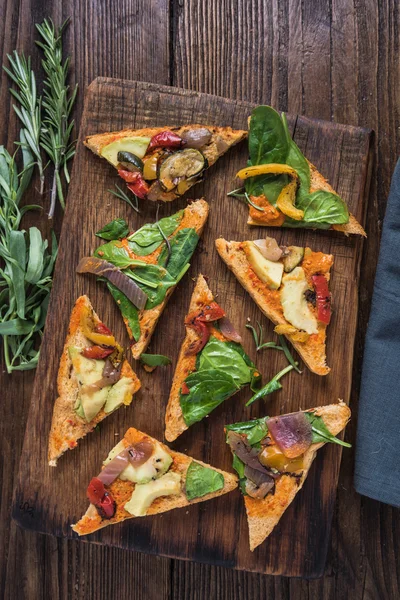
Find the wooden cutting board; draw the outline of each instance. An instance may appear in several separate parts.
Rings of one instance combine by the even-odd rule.
[[[47,447],[53,404],[55,399],[58,364],[67,331],[70,312],[77,297],[87,293],[101,319],[128,345],[128,339],[120,314],[108,292],[90,276],[77,275],[74,270],[80,258],[93,252],[100,242],[93,234],[113,218],[123,216],[134,230],[155,219],[156,205],[142,202],[140,216],[106,191],[120,181],[114,169],[82,145],[85,135],[127,128],[198,123],[245,128],[252,104],[153,84],[100,78],[88,88],[62,232],[53,289],[27,426],[12,515],[22,527],[49,534],[76,537],[70,527],[87,509],[86,489],[89,481],[100,470],[102,461],[129,426],[134,426],[163,441],[164,415],[174,367],[160,368],[148,375],[138,364],[134,365],[143,387],[129,408],[121,409],[101,423],[98,429],[79,442],[78,448],[62,457],[56,470],[47,466]],[[238,490],[216,499],[160,515],[129,521],[100,531],[82,540],[182,559],[201,561],[252,571],[314,578],[323,574],[327,551],[342,448],[330,444],[320,450],[303,488],[270,537],[252,553],[249,549],[247,524],[243,502]],[[243,406],[250,393],[247,388],[184,433],[171,447],[220,468],[231,470],[231,454],[224,441],[223,424],[337,402],[338,397],[349,402],[358,304],[358,286],[362,239],[331,232],[272,230],[279,243],[303,245],[335,255],[331,282],[335,311],[328,332],[327,360],[333,371],[323,378],[304,370],[302,376],[292,372],[283,380],[284,389],[247,409]],[[175,364],[184,334],[183,321],[198,272],[209,276],[209,285],[243,337],[245,349],[255,361],[266,382],[287,363],[282,353],[266,349],[256,356],[251,334],[245,328],[246,318],[263,323],[265,340],[275,339],[273,328],[228,270],[215,250],[214,240],[221,235],[230,240],[256,239],[272,232],[268,229],[247,227],[247,207],[225,195],[236,186],[235,172],[247,162],[247,142],[242,143],[217,162],[206,174],[205,181],[191,190],[190,198],[206,197],[210,204],[210,217],[189,271],[178,286],[158,324],[149,352],[169,355]],[[293,116],[289,120],[297,144],[341,194],[358,220],[364,223],[369,181],[371,131]],[[159,217],[170,215],[187,204],[184,199],[161,206]]]

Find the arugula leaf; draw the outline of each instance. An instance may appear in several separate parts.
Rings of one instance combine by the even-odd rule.
[[[142,362],[146,365],[151,367],[164,366],[171,364],[171,359],[166,356],[157,354],[154,354],[142,353],[140,357],[141,362]]]
[[[115,286],[111,282],[107,281],[107,286],[110,292],[118,306],[119,309],[124,320],[126,320],[135,341],[139,340],[141,334],[139,321],[138,310],[128,298]]]
[[[140,256],[147,256],[156,250],[164,241],[160,228],[166,237],[170,236],[175,231],[183,217],[183,210],[182,210],[169,217],[164,218],[155,223],[147,224],[142,227],[134,233],[128,238],[128,243],[131,250],[136,254]]]
[[[112,221],[107,224],[95,234],[96,236],[106,240],[118,240],[126,237],[129,232],[129,227],[125,219],[119,218]]]
[[[229,374],[223,372],[218,369],[209,369],[202,371],[196,371],[188,376],[185,381],[190,390],[190,394],[180,395],[180,404],[186,425],[190,426],[194,423],[200,421],[225,400],[237,392],[240,388]]]
[[[330,433],[321,416],[317,416],[312,412],[304,412],[305,416],[310,423],[312,428],[312,443],[324,443],[328,442],[335,443],[344,447],[351,448],[351,444],[350,444],[339,439]]]
[[[225,426],[226,431],[234,431],[238,433],[246,434],[248,443],[253,446],[259,443],[268,433],[268,427],[267,423],[268,417],[260,418],[245,422],[241,422]]]
[[[223,475],[214,469],[202,465],[194,461],[193,460],[190,464],[186,474],[185,491],[187,499],[190,501],[196,498],[204,496],[210,493],[213,493],[223,489],[225,481]]]
[[[199,237],[194,228],[186,228],[179,230],[175,236],[169,240],[171,251],[166,268],[171,276],[177,279],[185,265],[189,262],[191,258],[199,240]],[[169,253],[166,244],[160,255],[158,261],[158,265],[165,266]]]
[[[246,408],[256,401],[263,398],[268,395],[283,388],[279,380],[287,373],[293,369],[294,369],[294,365],[289,365],[278,373],[263,387],[245,404]]]

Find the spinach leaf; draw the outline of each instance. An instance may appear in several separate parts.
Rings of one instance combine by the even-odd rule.
[[[232,465],[233,469],[237,472],[239,479],[239,486],[243,494],[247,495],[246,488],[246,483],[247,479],[244,474],[245,466],[245,464],[238,458],[236,454],[233,454],[233,458]]]
[[[183,268],[190,260],[199,240],[199,237],[194,228],[185,228],[180,230],[179,230],[175,236],[169,240],[170,242],[171,253],[166,267],[170,275],[176,279],[178,278]],[[168,249],[166,245],[160,255],[158,261],[158,265],[165,266],[168,256]]]
[[[141,334],[139,321],[138,310],[128,298],[115,286],[111,282],[107,281],[107,286],[110,292],[114,299],[117,304],[123,318],[125,320],[131,331],[133,337],[137,342],[139,339]]]
[[[352,445],[337,438],[332,434],[330,432],[324,422],[321,416],[317,416],[312,412],[304,412],[305,416],[310,423],[312,428],[312,443],[321,443],[331,442],[348,448]]]
[[[206,467],[194,461],[193,460],[190,464],[186,474],[185,491],[187,499],[190,501],[196,498],[204,496],[210,493],[216,492],[224,488],[224,478],[222,474],[212,468]]]
[[[250,388],[254,392],[260,388],[262,380],[262,377],[255,365],[243,348],[241,344],[233,342],[234,341],[230,341],[225,343],[231,348],[238,352],[245,362],[251,369],[251,373]]]
[[[176,286],[176,280],[170,275],[166,269],[157,265],[143,263],[142,265],[137,265],[135,269],[125,271],[125,274],[135,280],[148,297],[145,308],[146,310],[153,308],[161,303],[164,299],[169,288]],[[147,286],[144,282],[148,282]]]
[[[261,417],[263,418],[256,419],[249,421],[245,422],[241,422],[225,426],[226,432],[231,430],[242,434],[246,434],[248,443],[252,446],[258,444],[268,433],[268,428],[267,423],[268,417]]]
[[[142,362],[146,365],[151,367],[164,366],[171,364],[171,359],[166,356],[157,354],[154,354],[142,353],[140,357],[141,362]]]
[[[203,371],[196,371],[188,376],[185,381],[190,391],[190,394],[180,395],[180,403],[184,420],[187,426],[191,426],[192,424],[201,420],[225,400],[237,392],[240,388],[229,374],[223,372],[217,369],[208,369]]]
[[[333,224],[343,224],[348,222],[349,218],[348,208],[344,202],[338,195],[323,190],[319,190],[309,194],[299,193],[296,201],[296,205],[299,209],[304,210],[304,221],[313,226],[326,223]]]
[[[96,236],[106,240],[116,240],[121,239],[126,237],[129,232],[129,227],[126,221],[123,218],[119,218],[112,221],[107,224],[95,234]]]
[[[166,217],[160,220],[156,223],[147,224],[145,225],[134,233],[128,238],[128,243],[131,250],[136,254],[140,256],[147,256],[156,250],[164,241],[163,235],[160,231],[160,228],[166,237],[171,235],[179,225],[183,217],[183,210],[182,210],[169,217]]]
[[[137,263],[139,261],[136,259],[132,259],[129,255],[128,251],[125,246],[119,240],[114,240],[100,246],[95,250],[94,255],[95,256],[111,263],[121,269],[125,269]]]
[[[250,121],[249,138],[249,151],[251,164],[256,165],[268,163],[284,163],[288,152],[288,141],[285,132],[284,125],[280,116],[275,110],[268,106],[259,106],[253,110]]]
[[[218,369],[231,376],[235,382],[239,387],[251,382],[251,370],[243,358],[238,351],[226,342],[223,342],[212,336],[203,349],[200,354],[198,370],[200,371],[208,369]],[[241,344],[236,345],[240,347]]]

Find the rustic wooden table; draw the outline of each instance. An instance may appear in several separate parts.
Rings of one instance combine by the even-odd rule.
[[[0,27],[1,63],[14,48],[33,54],[33,66],[39,67],[39,53],[33,48],[34,24],[49,15],[58,23],[70,15],[73,19],[66,36],[65,50],[72,55],[73,77],[81,86],[75,114],[79,126],[86,85],[97,75],[135,79],[173,85],[239,99],[272,104],[290,112],[374,129],[376,158],[373,172],[361,277],[359,322],[351,403],[354,415],[348,431],[354,440],[363,345],[370,304],[382,220],[392,172],[399,150],[400,63],[399,58],[399,4],[394,0],[310,0],[306,3],[299,0],[146,0],[93,1],[74,0],[43,3],[39,0],[3,0]],[[97,599],[255,599],[394,599],[400,597],[399,580],[400,520],[399,511],[355,494],[353,487],[353,451],[343,455],[331,543],[325,578],[311,581],[269,577],[143,555],[25,532],[9,521],[10,507],[34,376],[34,372],[7,376],[2,368],[1,378],[0,461],[1,498],[0,517],[0,596],[12,599],[92,598]],[[0,93],[2,112],[0,141],[11,150],[18,128],[11,106],[6,77],[2,75]],[[29,216],[31,221],[49,231],[46,214]],[[61,214],[56,215],[56,232],[61,228]]]

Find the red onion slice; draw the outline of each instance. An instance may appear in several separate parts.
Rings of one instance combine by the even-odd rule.
[[[98,478],[104,485],[109,486],[129,464],[129,452],[130,448],[126,448],[111,460],[102,470],[98,476]]]
[[[296,458],[305,452],[310,446],[312,442],[312,429],[310,424],[303,412],[298,412],[290,414],[271,418],[267,420],[268,429],[274,440],[284,455],[288,458]]]
[[[140,310],[144,309],[148,298],[141,288],[131,279],[127,276],[118,268],[107,261],[94,257],[83,257],[80,261],[76,269],[78,273],[90,273],[105,277],[112,283]]]
[[[225,316],[218,321],[220,328],[221,332],[224,336],[227,339],[238,343],[242,343],[242,338],[236,330],[230,320]]]
[[[279,246],[274,238],[266,237],[268,238],[256,240],[254,242],[258,249],[265,258],[274,262],[276,262],[282,257],[283,251]]]
[[[200,149],[204,146],[208,144],[211,140],[212,134],[207,128],[198,128],[196,129],[188,129],[181,133],[181,137],[186,143],[187,147],[191,148]]]
[[[133,466],[138,467],[145,463],[152,455],[154,451],[154,447],[153,443],[149,440],[144,440],[133,445],[129,450],[129,461]]]

